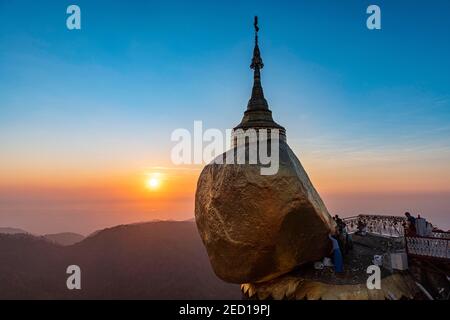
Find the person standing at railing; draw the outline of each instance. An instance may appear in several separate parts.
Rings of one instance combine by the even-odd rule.
[[[416,225],[415,227],[416,222],[416,218],[412,216],[409,212],[405,212],[405,215],[407,219],[406,226],[406,235],[409,236],[415,236],[416,234]]]

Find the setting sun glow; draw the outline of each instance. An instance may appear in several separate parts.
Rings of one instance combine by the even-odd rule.
[[[152,190],[155,190],[159,188],[161,182],[159,178],[155,177],[149,177],[146,182],[147,187]]]

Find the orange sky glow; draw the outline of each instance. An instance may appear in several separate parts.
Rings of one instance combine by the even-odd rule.
[[[133,170],[125,170],[123,166],[119,168],[90,168],[71,170],[62,166],[52,170],[44,165],[40,168],[20,167],[16,165],[16,170],[0,170],[0,195],[3,200],[0,204],[0,212],[3,219],[0,223],[27,228],[32,232],[57,232],[63,230],[82,232],[86,234],[103,227],[159,219],[165,220],[169,219],[178,220],[191,219],[194,215],[194,200],[196,185],[202,166],[160,166],[138,167]],[[440,165],[430,166],[417,162],[408,164],[385,162],[369,157],[363,159],[339,157],[329,158],[306,154],[302,156],[297,152],[311,179],[331,212],[346,215],[369,213],[402,214],[404,210],[439,210],[439,206],[447,206],[448,202],[444,200],[450,192],[449,186],[450,176]],[[441,211],[440,223],[445,220],[445,215]],[[419,197],[424,197],[420,203],[413,202]]]

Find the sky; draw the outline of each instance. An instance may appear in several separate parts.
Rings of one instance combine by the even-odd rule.
[[[330,212],[346,216],[368,213],[401,215],[407,210],[426,217],[442,228],[450,229],[450,33],[450,1],[362,1],[110,1],[12,1],[0,0],[0,226],[19,227],[34,233],[72,231],[87,234],[97,229],[119,224],[160,219],[183,220],[193,218],[196,182],[203,165],[174,165],[171,161],[171,133],[178,128],[193,130],[194,120],[202,120],[204,128],[229,129],[239,123],[251,93],[252,73],[249,67],[253,46],[253,16],[258,14],[260,25],[260,47],[265,66],[262,72],[263,87],[275,120],[286,128],[288,142],[301,161]],[[381,9],[381,31],[366,28],[367,7],[376,3]],[[81,7],[81,30],[68,30],[66,9],[71,3]],[[158,186],[149,186],[149,180],[156,176]]]

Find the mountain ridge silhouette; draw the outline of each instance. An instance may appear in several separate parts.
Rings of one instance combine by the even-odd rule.
[[[212,270],[205,250],[198,235],[195,223],[191,221],[159,221],[118,226],[101,230],[72,245],[62,246],[54,243],[42,237],[38,237],[28,234],[0,234],[0,292],[0,299],[237,299],[241,298],[239,286],[225,283],[216,277]],[[65,273],[68,265],[78,265],[81,269],[81,290],[67,290],[66,281],[70,275]]]

